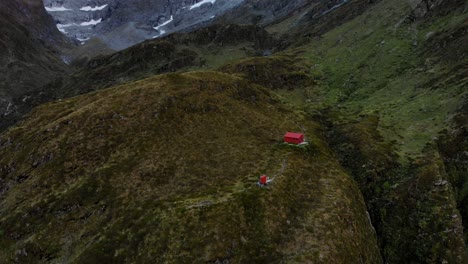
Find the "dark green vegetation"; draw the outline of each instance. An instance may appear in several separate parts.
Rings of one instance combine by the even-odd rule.
[[[264,30],[245,26],[216,26],[188,34],[176,34],[160,40],[150,41],[116,54],[81,62],[85,66],[51,87],[67,96],[90,91],[94,92],[37,107],[27,118],[0,135],[0,259],[19,262],[85,263],[154,262],[181,263],[217,262],[254,263],[466,263],[468,237],[468,132],[467,63],[468,23],[467,4],[463,1],[424,1],[414,4],[401,0],[373,1],[351,1],[332,12],[320,12],[324,7],[317,3],[300,7],[297,12],[267,25],[264,29],[283,38],[274,42]],[[304,131],[311,144],[309,148],[294,148],[277,144],[286,130]],[[254,184],[260,174],[276,175],[284,165],[284,170],[267,189]],[[248,57],[272,48],[279,52],[267,57]],[[184,71],[149,77],[169,71]],[[70,94],[62,93],[62,87],[68,87]],[[206,67],[212,71],[195,71]]]

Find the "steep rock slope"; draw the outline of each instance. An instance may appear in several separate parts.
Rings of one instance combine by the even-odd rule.
[[[149,39],[161,36],[173,32],[191,29],[202,26],[217,16],[242,2],[244,0],[216,0],[212,1],[188,0],[138,0],[134,1],[118,0],[99,0],[95,1],[81,0],[46,0],[45,4],[50,13],[55,19],[58,27],[63,33],[84,43],[93,37],[101,41],[111,49],[120,50]],[[87,46],[94,46],[91,41]]]
[[[54,26],[52,18],[48,16],[42,5],[42,1],[16,0],[6,0],[0,2],[0,129],[11,123],[18,115],[18,110],[14,100],[23,100],[26,104],[29,99],[23,95],[29,92],[37,92],[40,87],[48,82],[52,79],[66,72],[66,65],[63,63],[57,50],[67,46],[67,41]]]
[[[446,170],[448,175],[447,179],[454,187],[457,206],[459,208],[463,223],[465,243],[468,244],[468,163],[466,162],[468,159],[468,99],[465,99],[464,105],[462,105],[454,118],[455,122],[455,126],[451,130],[444,133],[438,141],[438,148],[445,165]]]
[[[234,76],[215,72],[189,73],[163,75],[39,107],[24,122],[0,136],[0,187],[1,259],[19,262],[84,263],[143,263],[156,261],[161,263],[210,262],[281,262],[300,263],[313,260],[318,263],[343,262],[381,263],[374,232],[368,218],[363,200],[356,185],[335,160],[325,142],[319,124],[296,115],[275,99],[266,89]],[[311,145],[303,148],[285,146],[278,143],[285,130],[304,130]],[[270,186],[262,189],[254,184],[262,172],[276,177]]]
[[[246,0],[237,6],[229,10],[215,21],[226,23],[233,23],[261,25],[264,26],[278,23],[281,21],[290,19],[296,15],[302,14],[305,12],[310,12],[317,17],[332,11],[338,7],[350,1],[348,0],[337,0],[325,1],[315,0],[311,1],[301,0]]]

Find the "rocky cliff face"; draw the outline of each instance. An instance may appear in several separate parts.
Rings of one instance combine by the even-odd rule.
[[[97,0],[93,1],[83,0],[45,0],[46,8],[56,21],[58,28],[66,35],[84,43],[91,38],[98,38],[114,50],[120,50],[145,40],[161,36],[176,31],[186,30],[207,22],[242,2],[244,0],[236,0],[232,1],[224,0],[175,0],[171,1],[161,0],[154,1],[146,0],[129,1],[121,0]]]
[[[442,4],[444,2],[448,2],[444,0],[411,0],[413,1],[409,1],[413,8],[413,15],[417,18],[421,18],[425,16],[428,12],[435,8],[436,8]]]

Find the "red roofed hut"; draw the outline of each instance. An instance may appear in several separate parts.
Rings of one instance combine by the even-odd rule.
[[[284,142],[286,143],[295,144],[299,144],[304,142],[304,135],[301,133],[287,132],[284,137]]]

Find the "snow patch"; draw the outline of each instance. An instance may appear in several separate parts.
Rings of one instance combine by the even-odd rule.
[[[164,30],[160,29],[159,32],[159,34],[153,37],[153,39],[157,38],[165,34],[167,32]]]
[[[202,0],[202,1],[191,6],[190,6],[189,10],[191,10],[195,8],[197,8],[205,4],[209,3],[213,4],[217,1],[215,0]]]
[[[81,42],[85,42],[89,40],[90,38],[89,37],[83,38],[81,38],[77,37],[76,39]]]
[[[75,25],[73,24],[60,24],[60,23],[56,25],[59,31],[65,34],[67,33],[65,29],[65,28],[70,27]]]
[[[68,9],[62,6],[54,6],[52,7],[45,7],[46,11],[51,12],[56,12],[69,11],[72,9]]]
[[[164,26],[165,26],[170,23],[174,20],[172,15],[171,14],[171,18],[162,24],[152,28],[156,29],[154,30],[157,30],[164,31],[159,29]]]
[[[96,25],[102,22],[102,18],[101,18],[97,20],[92,19],[91,21],[83,22],[79,25],[82,26],[87,26]]]
[[[89,6],[86,6],[79,9],[82,11],[97,11],[102,10],[108,6],[106,3],[105,5],[93,7]]]
[[[156,30],[160,32],[159,33],[158,35],[153,37],[154,38],[160,37],[161,36],[165,34],[166,32],[165,30],[161,29],[163,27],[169,24],[170,23],[174,20],[173,16],[171,15],[170,19],[166,21],[160,25],[159,25],[155,27],[152,27]]]

